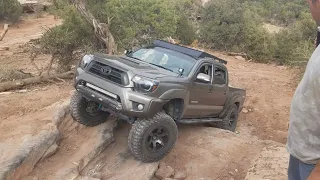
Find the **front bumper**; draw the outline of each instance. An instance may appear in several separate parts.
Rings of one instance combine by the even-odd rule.
[[[74,85],[77,91],[79,91],[84,97],[88,99],[96,102],[103,105],[105,108],[109,108],[114,111],[133,118],[144,118],[151,117],[161,110],[164,105],[169,101],[152,97],[147,96],[138,92],[133,91],[132,87],[123,87],[86,72],[80,68],[77,68],[76,76]],[[139,104],[143,105],[143,110],[138,110],[137,105]]]

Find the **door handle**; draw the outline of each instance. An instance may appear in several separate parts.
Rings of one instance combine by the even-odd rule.
[[[210,95],[211,94],[213,90],[213,87],[210,87],[209,90]]]

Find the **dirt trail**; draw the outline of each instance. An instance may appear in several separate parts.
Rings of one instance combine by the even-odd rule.
[[[45,32],[45,30],[54,26],[61,23],[61,20],[56,20],[50,15],[44,15],[42,18],[26,17],[20,22],[16,25],[12,25],[12,27],[10,27],[8,32],[3,40],[0,44],[0,47],[4,47],[9,46],[7,47],[15,46],[21,44],[26,43],[31,39],[36,39],[42,36],[43,32]],[[4,27],[2,23],[0,23],[0,27]]]
[[[252,63],[237,59],[234,57],[230,57],[217,53],[221,57],[227,59],[229,63],[228,66],[231,84],[236,87],[240,87],[247,90],[247,98],[245,104],[245,109],[251,112],[246,113],[242,113],[240,120],[240,126],[253,126],[253,130],[252,133],[262,139],[268,139],[283,143],[286,143],[286,134],[287,130],[291,99],[293,95],[296,83],[294,77],[294,71],[285,67],[265,64]]]

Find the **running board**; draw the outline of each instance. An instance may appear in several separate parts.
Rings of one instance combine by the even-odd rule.
[[[206,123],[216,122],[220,122],[223,120],[219,118],[207,118],[205,119],[183,119],[177,120],[178,123],[187,124],[191,124]]]

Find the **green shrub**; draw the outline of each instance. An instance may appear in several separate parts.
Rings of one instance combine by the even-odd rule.
[[[8,21],[13,23],[17,22],[20,18],[22,14],[22,7],[20,3],[16,0],[0,0],[0,20],[3,20]]]
[[[301,20],[290,26],[276,35],[277,48],[275,58],[278,62],[282,64],[299,65],[303,65],[307,62],[315,48],[314,41],[316,39],[316,35],[315,28],[316,26],[313,20],[308,16]]]
[[[94,47],[98,44],[96,39],[94,35],[93,27],[84,20],[72,6],[68,6],[70,7],[64,9],[64,12],[66,15],[62,25],[54,27],[48,30],[43,36],[40,41],[41,46],[52,54],[58,59],[59,71],[63,72],[70,70],[71,65],[74,58],[73,54],[75,50],[81,49],[85,49],[91,51],[97,47]]]
[[[204,17],[201,28],[201,41],[205,43],[214,49],[226,51],[240,52],[244,52],[254,59],[262,59],[259,61],[266,61],[272,59],[273,55],[274,55],[275,43],[273,43],[273,39],[262,26],[262,19],[254,9],[247,8],[248,4],[232,0],[228,0],[224,1],[214,1],[205,8],[202,16]]]
[[[194,28],[192,24],[186,16],[182,16],[178,21],[177,26],[176,37],[180,40],[182,44],[189,45],[196,39],[196,34]]]

